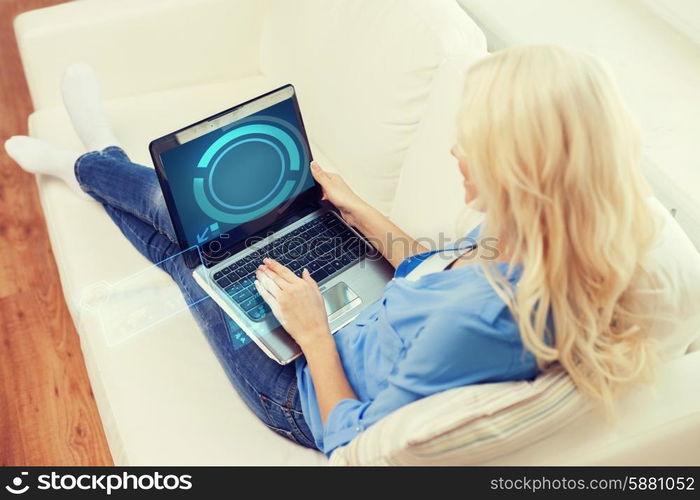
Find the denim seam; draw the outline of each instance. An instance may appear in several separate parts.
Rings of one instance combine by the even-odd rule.
[[[309,447],[316,448],[315,442],[301,430],[295,419],[299,417],[304,419],[303,412],[296,410],[291,406],[296,390],[296,382],[291,383],[287,391],[288,397],[286,404],[282,404],[256,390],[244,377],[241,377],[260,397],[265,413],[268,417],[268,421],[273,421],[267,408],[266,403],[277,408],[284,415],[287,422],[291,429],[291,434],[294,438],[294,441],[304,446]]]
[[[268,397],[268,401],[269,400],[271,404],[273,404],[283,410],[288,410],[293,413],[298,415],[302,415],[304,413],[300,411],[286,405],[286,401],[285,400],[285,404],[283,404],[273,399]]]
[[[78,157],[74,165],[74,174],[80,185],[82,189],[84,182],[80,173],[80,169],[85,158],[99,153],[93,152],[86,152]]]
[[[159,250],[159,248],[151,243],[144,240],[137,230],[128,222],[124,218],[120,216],[120,219],[123,225],[129,228],[133,236],[137,239],[146,247],[152,250]],[[169,259],[165,259],[158,260],[158,262],[154,264],[157,265]],[[161,233],[153,228],[158,234],[162,234]]]
[[[135,238],[139,240],[143,245],[152,249],[154,248],[154,245],[144,240],[137,230],[127,221],[122,217],[120,215],[120,219],[122,223],[125,226],[129,228]]]
[[[282,434],[297,444],[304,445],[306,443],[300,442],[299,437],[294,433],[294,429],[289,429],[280,427],[276,420],[272,416],[268,409],[268,404],[280,408],[288,424],[289,424],[289,419],[285,411],[285,408],[281,406],[273,400],[258,391],[243,377],[241,377],[253,390],[258,395],[263,411],[266,416],[266,420],[264,423],[267,427]],[[303,433],[299,434],[304,437]]]
[[[259,400],[264,413],[266,417],[266,421],[265,424],[269,426],[274,420],[271,415],[268,409],[267,404],[269,398],[261,393],[255,389],[245,377],[241,377],[246,384],[252,389],[257,396]],[[276,424],[275,427],[280,428]]]
[[[288,422],[293,430],[292,434],[295,436],[295,440],[301,444],[313,448],[317,448],[315,441],[305,434],[301,429],[297,423],[295,417],[287,411],[283,411]]]
[[[289,385],[287,392],[287,397],[285,403],[286,408],[295,413],[299,414],[302,413],[294,409],[293,404],[294,398],[297,392],[297,388],[296,377]]]
[[[297,423],[296,418],[304,418],[303,413],[294,409],[293,402],[298,390],[298,387],[295,378],[289,386],[287,396],[286,406],[283,411],[290,425],[299,435],[305,441],[307,446],[316,447],[315,442],[312,437],[307,436],[301,429]]]
[[[157,228],[153,225],[154,221],[145,221],[136,215],[130,212],[121,206],[118,200],[115,199],[108,195],[100,194],[99,197],[105,201],[110,205],[120,210],[140,219],[145,223],[152,226],[157,233],[162,235],[170,242],[176,244],[177,242],[172,239],[169,235],[162,231]],[[95,191],[89,191],[94,192]]]

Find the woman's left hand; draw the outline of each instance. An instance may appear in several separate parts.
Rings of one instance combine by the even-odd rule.
[[[325,341],[331,338],[324,302],[316,282],[311,277],[307,269],[302,272],[302,276],[298,277],[289,269],[272,259],[264,259],[263,264],[257,269],[255,285],[258,292],[269,306],[279,322],[294,339],[303,351],[319,341]]]

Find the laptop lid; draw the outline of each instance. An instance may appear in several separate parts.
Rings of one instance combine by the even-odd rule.
[[[282,226],[298,212],[318,206],[322,191],[311,175],[309,164],[312,158],[294,87],[286,85],[153,141],[149,148],[180,247],[184,251],[187,265],[192,268],[202,263],[209,267],[226,258],[266,233]]]

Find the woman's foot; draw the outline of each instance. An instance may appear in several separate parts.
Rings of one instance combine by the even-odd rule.
[[[77,134],[88,151],[100,151],[109,146],[119,145],[103,106],[99,82],[93,68],[85,62],[79,62],[68,67],[63,75],[62,88],[63,100]]]
[[[79,196],[86,199],[93,199],[82,190],[74,174],[74,167],[75,163],[82,153],[59,149],[41,140],[25,136],[13,136],[5,142],[5,149],[8,155],[19,164],[22,169],[30,173],[51,175],[60,178]]]

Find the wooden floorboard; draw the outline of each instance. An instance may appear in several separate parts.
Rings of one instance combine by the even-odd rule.
[[[33,176],[25,173],[0,149],[0,465],[112,465],[112,460],[87,375],[77,333],[65,304]],[[57,0],[0,0],[0,141],[17,134],[26,134],[27,116],[32,110],[12,28],[12,20],[20,12],[62,3]]]

